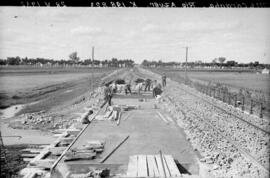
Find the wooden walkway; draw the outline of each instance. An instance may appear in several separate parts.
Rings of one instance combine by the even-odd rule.
[[[133,177],[131,178],[140,177],[151,177],[172,178],[177,178],[182,177],[180,172],[177,167],[176,163],[171,155],[162,155],[163,160],[161,160],[161,156],[159,155],[134,155],[129,157],[129,162],[128,166],[127,175],[126,177]]]

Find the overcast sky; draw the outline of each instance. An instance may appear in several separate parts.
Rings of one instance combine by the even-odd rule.
[[[91,57],[91,47],[95,45],[95,59],[111,59],[112,57],[132,59],[139,63],[144,59],[152,60],[175,61],[183,62],[185,59],[185,50],[184,46],[189,46],[189,61],[201,60],[209,63],[214,58],[222,56],[227,58],[227,60],[235,60],[239,62],[248,62],[257,60],[261,63],[270,63],[270,8],[258,9],[213,9],[205,8],[187,9],[177,8],[173,9],[167,8],[88,8],[63,7],[65,8],[49,7],[34,8],[26,7],[0,7],[0,58],[5,58],[9,56],[32,57],[40,57],[57,59],[68,59],[68,55],[73,51],[77,51],[80,58],[83,59]]]

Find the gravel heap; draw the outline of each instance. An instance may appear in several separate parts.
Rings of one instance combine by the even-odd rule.
[[[191,95],[184,91],[176,87],[178,84],[172,86],[175,87],[167,87],[164,93],[163,108],[168,111],[176,118],[178,123],[185,131],[194,148],[198,150],[204,157],[201,161],[209,164],[213,164],[213,174],[217,177],[268,177],[268,173],[252,161],[243,152],[246,152],[254,158],[265,167],[269,167],[269,135],[255,128],[227,113],[223,112],[215,107],[196,97]],[[214,104],[216,104],[230,112],[235,112],[248,120],[249,119],[247,114],[242,114],[234,109],[227,106],[225,107],[217,102]],[[212,98],[201,96],[212,102]],[[190,88],[187,92],[197,92],[191,89]],[[180,86],[185,89],[187,86]],[[244,151],[240,152],[238,148]]]
[[[257,126],[269,132],[270,132],[270,122],[269,118],[259,118],[259,117],[255,115],[251,115],[246,112],[242,112],[240,109],[236,109],[234,106],[230,105],[227,104],[207,95],[205,95],[196,91],[195,90],[183,85],[182,86],[183,89],[190,91],[195,95],[201,98],[203,97],[203,98],[207,100],[213,104],[218,106],[227,111]]]

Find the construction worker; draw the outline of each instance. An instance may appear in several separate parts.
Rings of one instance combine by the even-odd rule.
[[[161,84],[158,84],[153,90],[153,94],[156,99],[158,102],[159,104],[161,100],[162,89],[161,88]]]
[[[151,84],[152,89],[154,89],[157,85],[157,80],[154,80]]]
[[[110,107],[111,105],[111,101],[113,94],[112,88],[110,87],[108,83],[103,83],[104,87],[105,85],[104,92],[104,102],[101,106],[100,108],[103,108],[106,103],[107,105],[107,102]]]
[[[145,82],[145,91],[148,91],[146,90],[150,91],[151,81],[151,79],[146,79]]]
[[[162,78],[162,86],[165,87],[166,85],[166,77],[165,73],[163,73]]]
[[[125,85],[125,93],[127,96],[128,92],[131,94],[131,84],[129,83]]]
[[[157,97],[159,95],[160,96],[162,92],[161,87],[161,86],[159,83],[153,90],[153,97]]]

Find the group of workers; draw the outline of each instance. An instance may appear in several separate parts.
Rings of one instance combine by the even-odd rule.
[[[162,89],[163,86],[163,89],[166,85],[166,76],[164,72],[161,79],[162,81],[162,87],[160,83],[157,83],[157,80],[152,81],[151,79],[146,79],[144,82],[138,83],[136,87],[138,87],[138,94],[144,85],[144,91],[150,91],[150,88],[153,88],[152,92],[154,97],[158,99],[161,97]],[[108,103],[109,106],[111,106],[111,102],[113,95],[116,91],[115,86],[117,85],[115,84],[113,85],[114,87],[110,86],[110,83],[103,83],[103,86],[105,86],[104,91],[104,101],[101,107],[101,108],[105,107],[103,106]],[[127,95],[128,93],[132,94],[131,89],[131,82],[128,82],[130,83],[124,85],[125,94]]]

